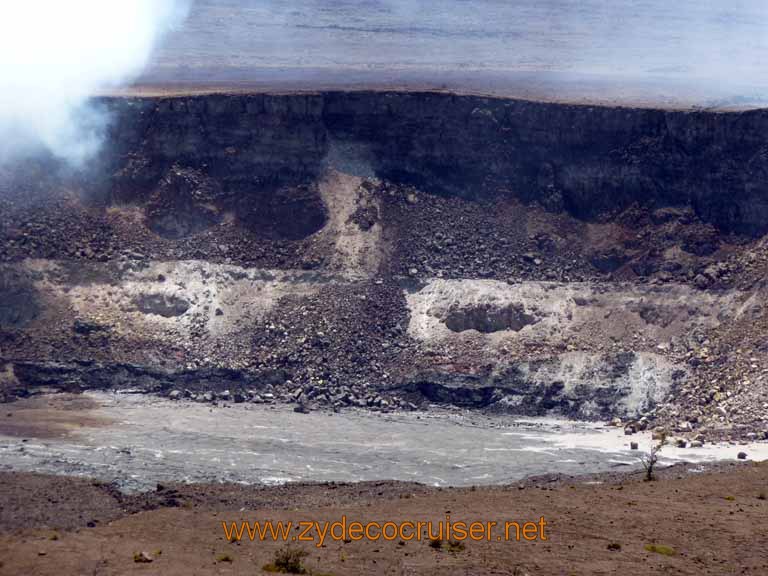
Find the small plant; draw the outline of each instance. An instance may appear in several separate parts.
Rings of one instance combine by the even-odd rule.
[[[621,544],[613,542],[614,543],[609,543],[606,548],[610,551],[620,551],[622,548]]]
[[[639,458],[646,472],[645,481],[655,481],[654,469],[658,461],[658,456],[666,443],[666,435],[663,434],[659,439],[657,444],[651,447],[649,453],[641,455]]]
[[[663,555],[668,556],[675,556],[677,553],[675,549],[669,546],[657,544],[648,544],[644,547],[646,551]]]
[[[133,559],[134,563],[149,563],[154,562],[152,558],[148,553],[141,551],[143,552],[135,552],[133,555]]]
[[[452,553],[457,553],[461,552],[465,550],[465,545],[462,541],[456,540],[445,541],[440,538],[433,538],[435,539],[430,539],[429,544],[430,547],[438,551],[445,550]]]
[[[225,554],[220,554],[216,557],[216,561],[220,563],[231,563],[233,562],[233,558],[228,554],[224,553]]]
[[[765,500],[767,499],[766,494],[764,491],[757,496],[757,499],[761,500]]]
[[[276,573],[297,574],[306,574],[306,570],[303,565],[303,559],[307,557],[308,553],[302,549],[289,546],[285,546],[276,552],[273,562],[264,566],[263,569],[268,572]]]

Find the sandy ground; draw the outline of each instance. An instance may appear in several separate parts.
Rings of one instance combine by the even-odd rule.
[[[280,546],[273,542],[227,542],[220,522],[246,520],[336,521],[344,514],[354,521],[440,521],[449,513],[453,521],[516,521],[545,518],[549,530],[548,542],[467,542],[462,551],[435,550],[426,542],[359,542],[327,541],[322,549],[309,542],[300,546],[309,554],[303,563],[311,574],[528,574],[532,575],[663,574],[765,574],[768,569],[768,503],[765,499],[768,464],[735,464],[696,474],[685,472],[681,466],[666,470],[657,482],[645,483],[637,475],[602,477],[598,480],[540,480],[512,486],[476,489],[430,489],[414,484],[383,483],[306,485],[268,488],[247,488],[230,485],[169,487],[142,496],[124,497],[103,485],[86,481],[25,474],[0,474],[0,575],[134,574],[260,574]],[[645,550],[647,544],[670,546],[675,552],[669,556]],[[152,562],[134,563],[136,552],[145,552]]]
[[[45,399],[30,399],[20,402],[3,406],[0,412],[0,434],[11,437],[49,439],[62,438],[85,428],[99,429],[112,423],[111,419],[93,414],[93,410],[98,407],[98,403],[88,396],[66,394]]]

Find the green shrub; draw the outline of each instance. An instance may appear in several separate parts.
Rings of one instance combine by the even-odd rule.
[[[437,538],[435,539],[431,539],[429,543],[430,547],[436,550],[441,550],[443,546],[443,542],[442,539]]]
[[[292,574],[306,574],[306,570],[303,565],[303,559],[307,557],[308,553],[302,549],[289,546],[285,546],[276,552],[273,562],[264,566],[264,570],[268,572]]]
[[[669,546],[657,544],[648,544],[644,547],[646,551],[663,555],[668,556],[675,556],[677,553],[675,549]]]

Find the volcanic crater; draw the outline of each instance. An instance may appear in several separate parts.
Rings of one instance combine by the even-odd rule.
[[[766,428],[766,255],[764,235],[768,230],[768,116],[763,110],[736,112],[668,110],[549,103],[434,92],[342,91],[286,94],[222,94],[102,98],[113,119],[101,154],[85,167],[71,168],[48,156],[0,168],[0,393],[6,401],[53,389],[129,388],[198,401],[291,402],[305,408],[407,410],[439,403],[516,414],[635,420],[638,427],[658,423],[715,436],[766,435]]]

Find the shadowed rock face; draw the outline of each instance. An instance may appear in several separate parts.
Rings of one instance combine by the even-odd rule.
[[[280,189],[260,203],[251,203],[246,200],[241,203],[241,207],[238,211],[240,220],[244,226],[260,236],[276,239],[287,240],[299,240],[307,237],[323,228],[327,221],[327,212],[316,186],[300,186]]]
[[[216,206],[221,197],[221,191],[218,183],[197,170],[185,169],[175,166],[166,173],[146,202],[147,225],[155,233],[165,238],[178,239],[193,235],[210,227],[220,220],[220,213]]]
[[[137,307],[142,313],[149,314],[153,314],[169,318],[181,316],[186,313],[190,306],[189,302],[181,298],[162,294],[148,294],[139,296],[134,300]]]
[[[1,267],[0,272],[0,329],[22,329],[39,315],[39,306],[34,289],[28,281],[16,274],[12,270]]]
[[[452,332],[462,332],[468,330],[475,330],[485,334],[509,330],[517,332],[526,326],[537,323],[537,317],[526,313],[523,306],[519,304],[512,304],[500,307],[486,303],[461,307],[452,307],[445,319],[445,324]]]
[[[284,217],[289,210],[298,215],[301,231],[319,226],[322,218],[313,205],[296,207],[278,191],[292,185],[299,200],[307,195],[305,185],[317,179],[332,142],[364,148],[373,171],[386,179],[414,184],[427,191],[476,199],[513,197],[587,219],[620,211],[635,203],[655,208],[674,207],[691,208],[699,218],[725,231],[758,235],[768,230],[768,114],[761,110],[733,113],[690,112],[559,104],[431,93],[334,92],[308,95],[224,95],[163,98],[117,98],[104,101],[115,113],[110,145],[106,149],[110,193],[151,189],[175,163],[200,172],[221,184],[223,197],[257,207],[264,220]],[[610,256],[604,266],[613,266]]]

